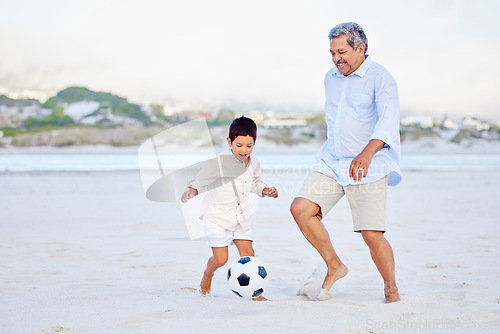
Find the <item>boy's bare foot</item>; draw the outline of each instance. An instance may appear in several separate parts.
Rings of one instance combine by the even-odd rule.
[[[388,284],[386,283],[384,288],[384,292],[386,301],[386,303],[390,303],[400,301],[400,296],[398,290],[398,289],[395,284]]]
[[[200,288],[199,290],[202,295],[206,295],[205,296],[210,294],[211,284],[212,279],[213,275],[207,275],[205,271],[204,271],[202,279],[200,284]]]
[[[269,301],[269,300],[261,295],[259,296],[251,299],[254,301]]]
[[[342,263],[341,265],[336,268],[328,268],[328,270],[322,286],[322,289],[326,290],[330,290],[334,283],[341,278],[342,278],[347,275],[348,271],[348,268]]]

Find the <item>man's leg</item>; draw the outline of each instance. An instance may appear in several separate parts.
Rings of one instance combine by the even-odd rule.
[[[290,209],[295,220],[302,233],[309,242],[320,254],[324,260],[327,266],[327,274],[323,283],[322,288],[326,290],[329,290],[337,280],[347,275],[348,269],[342,262],[336,253],[331,242],[328,231],[326,229],[323,224],[316,215],[319,211],[319,206],[315,203],[303,197],[296,197],[292,203]]]
[[[391,246],[381,231],[362,230],[361,233],[370,250],[371,256],[384,281],[384,291],[387,304],[388,303],[395,302],[400,300],[395,278],[395,264],[393,252]]]

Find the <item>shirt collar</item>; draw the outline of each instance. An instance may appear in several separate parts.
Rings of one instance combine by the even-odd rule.
[[[366,57],[362,64],[357,68],[355,72],[352,73],[347,77],[356,75],[362,77],[365,75],[368,70],[369,67],[373,61],[372,60],[370,56],[366,56]],[[335,70],[333,74],[336,76],[341,77],[346,77],[341,73],[340,73],[337,67],[334,67]]]
[[[221,154],[226,155],[227,155],[231,156],[231,160],[235,163],[240,165],[247,166],[250,164],[251,160],[251,156],[248,157],[248,164],[245,165],[245,163],[239,160],[233,153],[231,148],[228,149],[228,150],[221,153]]]

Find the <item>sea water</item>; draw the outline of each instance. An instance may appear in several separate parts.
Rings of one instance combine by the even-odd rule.
[[[68,153],[60,154],[56,153],[38,154],[0,154],[0,172],[56,172],[60,171],[75,172],[110,171],[139,171],[139,158],[138,153]],[[500,154],[473,154],[469,153],[463,154],[411,153],[413,154],[403,154],[401,158],[401,171],[477,171],[500,170]],[[271,154],[267,153],[258,155],[263,170],[284,170],[288,169],[301,170],[310,169],[314,162],[315,153],[291,153]],[[167,159],[171,168],[181,168],[192,163],[200,162],[211,157],[190,153],[181,154],[177,153],[162,158]]]

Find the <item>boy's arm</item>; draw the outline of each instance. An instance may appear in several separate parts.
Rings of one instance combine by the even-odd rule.
[[[189,183],[188,188],[192,189],[196,192],[195,196],[202,192],[207,186],[222,176],[219,168],[218,159],[216,158],[210,160],[206,162],[197,174],[194,179]]]
[[[264,196],[276,198],[278,197],[278,192],[276,188],[272,187],[268,187],[264,188],[262,193],[263,195]]]
[[[185,203],[190,199],[198,195],[198,191],[196,189],[189,187],[189,189],[183,193],[181,199],[182,203]]]
[[[254,171],[254,176],[252,185],[251,192],[256,193],[258,196],[263,197],[265,196],[264,191],[264,189],[268,187],[267,186],[260,178],[261,172],[260,164],[257,158],[253,157],[252,158],[252,164]]]

